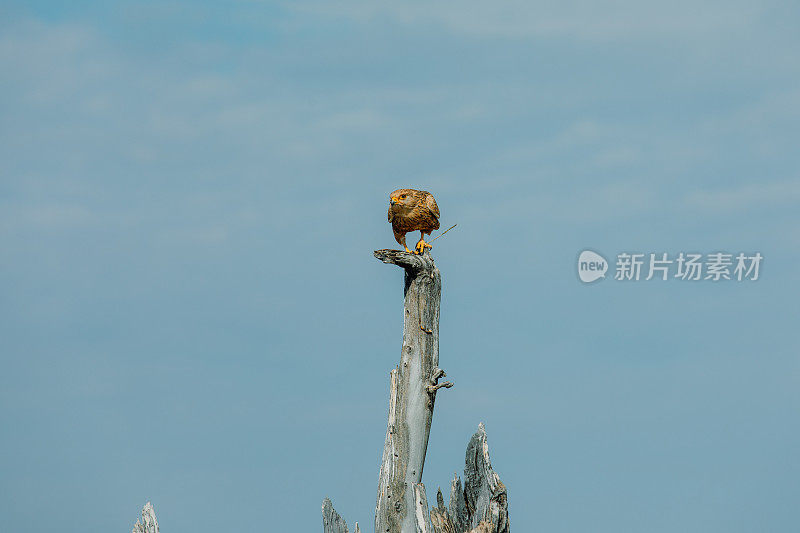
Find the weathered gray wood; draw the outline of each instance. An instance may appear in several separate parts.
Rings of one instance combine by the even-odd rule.
[[[451,519],[447,509],[444,504],[441,488],[437,492],[437,506],[431,509],[430,513],[433,531],[437,533],[455,533],[457,532],[456,528]]]
[[[132,529],[132,533],[159,533],[159,528],[154,509],[151,503],[148,501],[141,511],[141,523],[138,518]]]
[[[323,502],[322,510],[324,533],[348,533],[348,528],[346,522],[334,509],[331,500],[326,497]],[[360,533],[360,529],[358,523],[356,523],[354,533]]]
[[[506,489],[491,466],[484,427],[481,423],[467,446],[463,485],[457,474],[452,482],[449,506],[445,507],[441,490],[437,492],[437,505],[429,510],[425,487],[421,482],[431,425],[436,394],[440,388],[453,386],[451,382],[438,383],[445,374],[439,367],[439,310],[441,294],[441,276],[427,250],[421,255],[395,250],[378,250],[373,253],[381,261],[404,268],[404,325],[400,364],[390,372],[390,397],[386,436],[380,468],[375,520],[375,533],[510,533]],[[325,533],[347,533],[346,523],[333,509],[331,502],[326,498],[322,508]]]
[[[424,488],[421,484],[422,475],[432,420],[436,391],[442,387],[451,387],[452,383],[437,383],[446,374],[439,367],[439,314],[441,291],[441,275],[428,251],[420,255],[394,250],[378,250],[373,253],[381,261],[399,266],[404,269],[404,327],[400,364],[390,372],[390,399],[387,429],[380,471],[375,520],[375,533],[408,533],[431,530],[426,500],[422,509],[419,495],[424,496]]]
[[[489,450],[484,425],[481,423],[469,443],[466,451],[463,488],[457,475],[452,482],[450,502],[447,512],[450,524],[456,533],[472,532],[501,533],[509,533],[510,527],[506,487],[492,468],[489,456]],[[435,533],[448,533],[452,530],[443,527],[437,528],[437,522],[433,517],[438,511],[432,514]],[[439,508],[443,509],[443,503],[439,502]],[[442,522],[447,522],[443,517]]]
[[[424,484],[420,483],[413,485],[414,499],[414,521],[415,533],[432,533],[433,531]]]

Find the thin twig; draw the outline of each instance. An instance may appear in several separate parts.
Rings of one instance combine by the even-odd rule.
[[[431,243],[435,241],[442,236],[452,229],[458,225],[456,224],[455,224],[449,228],[436,237],[430,241],[429,242]]]

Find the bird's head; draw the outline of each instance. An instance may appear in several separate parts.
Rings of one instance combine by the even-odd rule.
[[[400,189],[390,193],[390,207],[396,210],[411,209],[417,204],[417,200],[414,194],[415,191],[411,189]]]

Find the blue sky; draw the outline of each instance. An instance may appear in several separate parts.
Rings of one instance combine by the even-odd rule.
[[[432,251],[443,274],[441,365],[456,385],[438,397],[424,477],[430,495],[461,471],[466,443],[480,421],[486,422],[494,467],[508,487],[513,530],[560,532],[785,532],[797,527],[800,374],[796,267],[800,248],[800,124],[800,12],[792,2],[436,2],[300,2],[6,2],[0,9],[0,295],[0,513],[9,532],[128,530],[146,501],[152,500],[164,532],[321,530],[320,502],[327,495],[347,520],[371,528],[388,401],[388,372],[399,360],[402,294],[401,271],[372,259],[372,249],[396,246],[385,218],[388,192],[400,187],[426,188],[437,196],[444,227],[459,223]],[[574,260],[587,247],[613,257],[617,252],[761,252],[765,259],[758,282],[578,282]]]

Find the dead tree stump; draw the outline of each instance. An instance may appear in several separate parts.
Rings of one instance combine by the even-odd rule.
[[[404,325],[400,364],[390,374],[390,403],[387,430],[380,471],[375,522],[375,532],[398,532],[414,531],[421,512],[424,516],[428,501],[424,498],[424,488],[420,486],[432,420],[436,393],[439,388],[452,386],[451,382],[437,383],[446,373],[439,368],[439,315],[441,291],[441,276],[429,253],[417,255],[391,250],[379,250],[373,255],[382,261],[402,267],[405,271],[404,298]],[[425,510],[418,509],[420,500],[425,501]]]
[[[446,374],[439,366],[439,316],[441,292],[441,276],[428,250],[421,255],[395,250],[376,250],[373,255],[381,261],[404,268],[404,325],[400,364],[390,372],[390,396],[387,429],[380,470],[375,519],[375,533],[508,533],[507,493],[504,486],[492,469],[489,460],[485,433],[482,423],[467,448],[464,487],[457,475],[452,483],[449,509],[445,508],[440,490],[437,495],[437,506],[429,511],[425,488],[421,481],[437,390],[454,386],[451,382],[438,382]],[[323,507],[324,533],[348,533],[346,522],[333,508],[330,500],[326,498]]]

